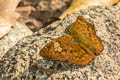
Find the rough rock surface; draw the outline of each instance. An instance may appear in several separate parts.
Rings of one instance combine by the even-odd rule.
[[[2,38],[0,40],[0,61],[1,59],[8,50],[12,47],[20,40],[24,37],[30,35],[34,34],[33,33],[29,28],[21,23],[17,22],[16,23],[16,27],[12,27],[14,28],[10,30],[8,34],[7,34]]]
[[[90,7],[86,9],[76,12],[72,14],[68,15],[56,25],[50,25],[42,29],[38,32],[31,36],[27,37],[26,37],[21,40],[5,54],[0,62],[0,75],[1,79],[10,79],[15,80],[20,79],[31,80],[35,79],[36,80],[119,80],[120,78],[120,8],[116,6],[109,8],[97,6],[96,7],[94,6],[95,7]],[[52,61],[47,59],[42,58],[39,54],[41,48],[45,45],[52,40],[57,38],[65,34],[65,30],[67,26],[73,23],[78,15],[82,15],[87,21],[93,24],[96,30],[96,33],[100,38],[104,46],[104,50],[102,51],[100,55],[96,56],[95,60],[94,60],[87,65],[83,66],[78,65],[74,65],[67,62],[56,61]]]

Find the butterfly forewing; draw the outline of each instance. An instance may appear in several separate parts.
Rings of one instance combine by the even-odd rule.
[[[81,43],[91,50],[92,51],[97,54],[101,52],[103,48],[102,43],[101,44],[100,40],[96,35],[95,31],[94,26],[89,23],[86,21],[85,20],[83,17],[79,16],[76,21],[74,27],[68,29],[70,29],[70,36],[71,34],[74,38],[78,43],[78,44]]]

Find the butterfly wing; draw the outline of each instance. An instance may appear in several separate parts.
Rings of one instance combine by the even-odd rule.
[[[98,54],[103,50],[103,46],[100,40],[96,35],[95,31],[94,26],[87,22],[83,17],[79,16],[78,17],[74,25],[74,27],[69,27],[70,33],[70,35],[74,37],[74,38],[78,43],[79,44],[83,43],[82,44],[84,45],[93,52],[97,54]]]
[[[70,36],[68,35],[64,35],[66,36],[63,36],[54,40],[46,45],[46,46],[41,49],[40,54],[42,56],[49,59],[55,60],[59,60],[63,61],[68,59],[68,50],[70,44],[72,44],[68,42],[70,38]]]
[[[73,37],[68,34],[67,34],[63,36],[59,38],[58,38],[55,40],[54,40],[46,45],[46,46],[41,49],[40,55],[46,58],[53,60],[58,60],[63,61],[67,60],[72,63],[75,64],[85,65],[86,64],[92,60],[94,59],[94,55],[93,52],[88,49],[82,44],[78,45],[77,41],[76,43]]]

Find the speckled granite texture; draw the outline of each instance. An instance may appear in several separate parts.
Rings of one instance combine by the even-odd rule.
[[[12,47],[20,40],[24,37],[30,35],[34,34],[33,33],[29,28],[21,23],[17,22],[16,23],[16,27],[15,27],[7,34],[2,38],[0,40],[0,61],[1,59],[10,48]]]
[[[0,75],[1,79],[5,79],[18,80],[20,79],[25,80],[119,80],[120,78],[120,8],[116,6],[114,7],[109,8],[101,7],[97,6],[99,7],[90,7],[86,9],[76,12],[72,14],[68,15],[56,25],[50,25],[45,28],[40,30],[40,31],[33,35],[25,38],[20,41],[13,47],[3,56],[1,61],[0,64]],[[52,40],[57,38],[65,34],[64,32],[67,26],[73,23],[78,15],[82,15],[86,20],[94,25],[96,30],[96,33],[100,38],[104,46],[104,50],[102,51],[100,55],[96,56],[95,60],[94,60],[87,65],[83,66],[78,65],[74,65],[67,62],[53,61],[51,61],[47,59],[42,58],[39,54],[41,48],[45,45]]]

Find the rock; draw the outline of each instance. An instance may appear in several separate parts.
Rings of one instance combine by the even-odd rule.
[[[1,59],[10,48],[12,47],[20,40],[24,37],[30,35],[32,35],[33,32],[28,28],[26,28],[28,27],[22,24],[23,23],[16,22],[16,28],[15,26],[12,30],[11,28],[11,32],[10,30],[9,33],[7,35],[0,39],[0,52],[1,56],[0,54],[0,61]]]
[[[84,80],[88,79],[95,80],[116,80],[120,79],[120,22],[119,24],[120,18],[120,8],[116,6],[108,8],[104,7],[97,6],[93,6],[80,11],[78,11],[72,14],[70,14],[56,24],[53,24],[46,27],[42,29],[38,32],[34,34],[31,36],[26,37],[22,39],[8,51],[6,53],[2,58],[1,62],[0,63],[0,75],[1,79],[13,79],[38,80],[57,80],[55,79],[63,80],[67,80],[71,79],[78,80]],[[82,15],[89,23],[93,24],[96,30],[96,33],[100,38],[104,46],[104,50],[102,51],[100,55],[96,56],[94,60],[87,65],[83,66],[78,65],[74,65],[67,62],[49,60],[44,58],[39,55],[40,51],[41,48],[45,45],[52,40],[57,38],[65,34],[65,30],[67,26],[73,23],[79,15]]]

